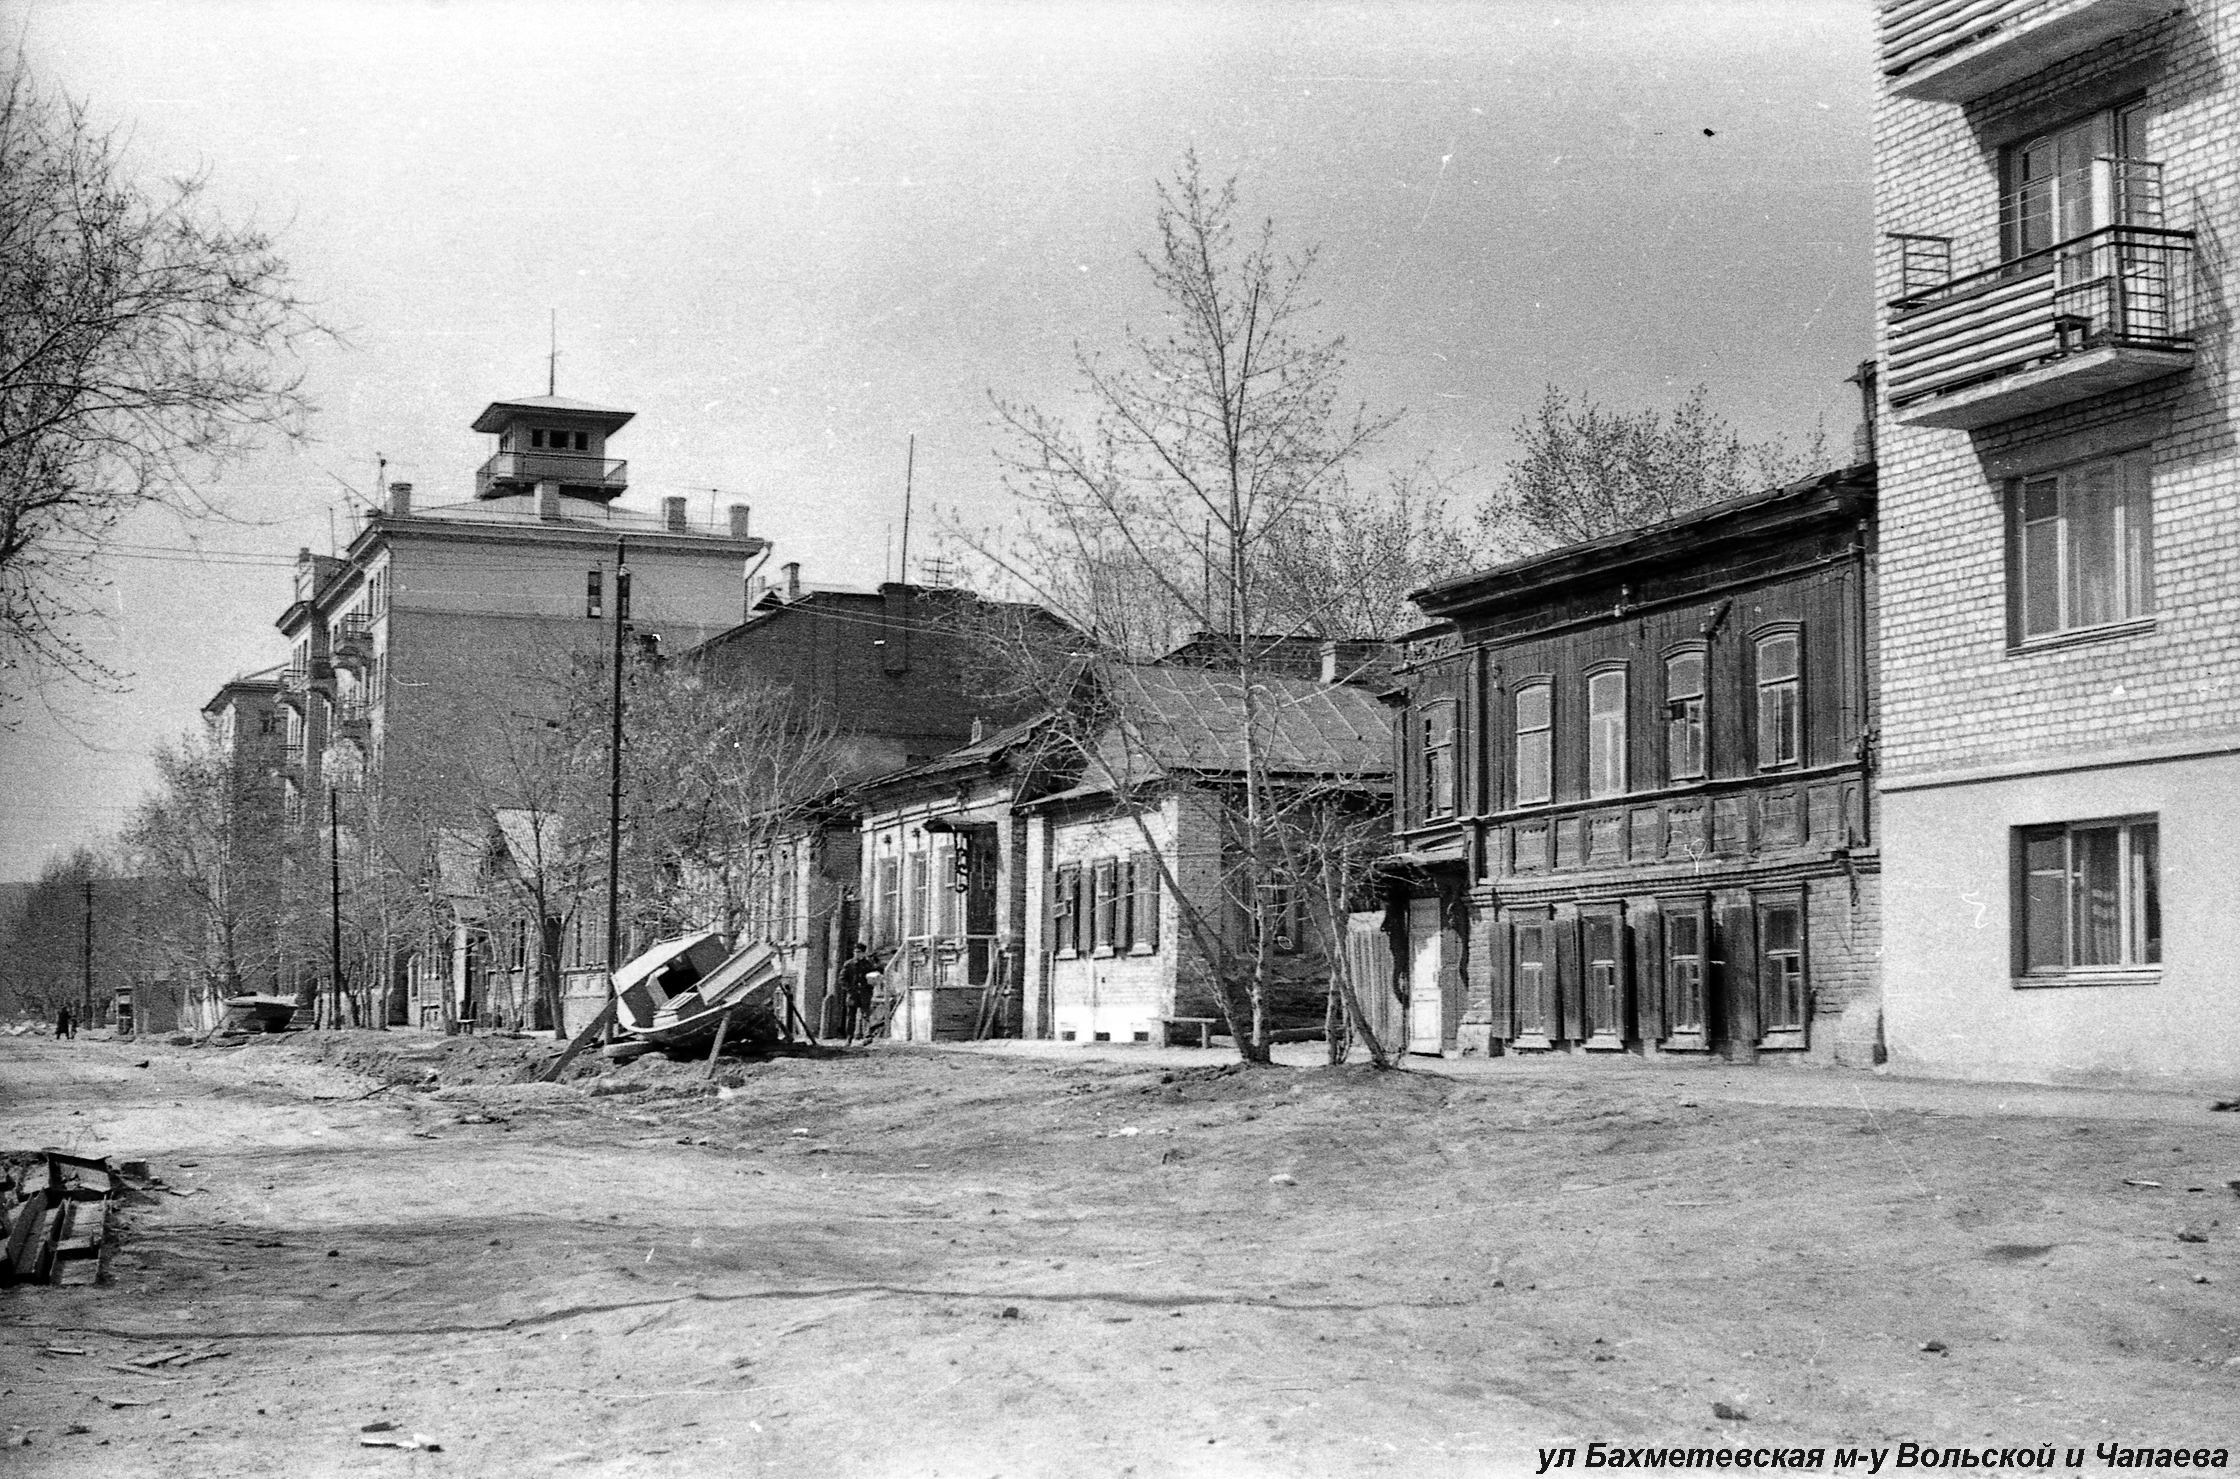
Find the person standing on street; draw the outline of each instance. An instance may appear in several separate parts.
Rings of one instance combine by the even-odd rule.
[[[845,1017],[844,1041],[852,1042],[860,1029],[867,1032],[872,1008],[873,984],[879,973],[877,964],[864,941],[858,940],[849,959],[840,970],[839,985]]]

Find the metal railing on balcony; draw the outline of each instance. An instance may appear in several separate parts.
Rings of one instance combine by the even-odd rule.
[[[565,486],[588,487],[619,491],[627,487],[627,462],[583,454],[539,451],[501,451],[490,458],[477,473],[478,496],[501,484],[533,484],[540,481],[553,481]]]
[[[372,635],[370,622],[360,615],[344,619],[335,625],[330,638],[330,655],[332,663],[337,667],[355,670],[364,666],[372,657]]]
[[[1893,408],[2095,349],[2122,347],[2191,350],[2193,232],[2116,224],[1964,276],[1930,280],[1938,254],[1927,244],[1938,238],[1901,238],[1901,261],[1910,273],[1891,309],[1887,389]]]

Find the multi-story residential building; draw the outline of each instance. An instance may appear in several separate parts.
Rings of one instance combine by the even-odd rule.
[[[1871,1064],[1876,1058],[1879,881],[1870,738],[1875,723],[1873,469],[1859,466],[1450,581],[1414,596],[1435,623],[1410,637],[1397,705],[1399,769],[1395,815],[1405,873],[1389,918],[1408,1049],[1421,1053],[1551,1051],[1789,1057]]]
[[[286,735],[287,805],[308,843],[332,815],[351,835],[354,868],[426,867],[459,852],[462,829],[479,845],[500,814],[542,807],[512,748],[523,728],[558,710],[571,662],[600,653],[611,640],[619,560],[630,572],[628,620],[635,640],[675,653],[737,625],[745,613],[750,564],[767,546],[749,533],[747,506],[733,503],[722,524],[693,523],[683,497],[665,497],[658,512],[623,505],[628,464],[608,457],[608,442],[635,414],[547,395],[492,403],[473,424],[497,439],[466,500],[421,505],[409,484],[395,483],[338,556],[299,555],[294,599],[277,623],[293,649],[279,692],[290,713]],[[393,1021],[472,1015],[470,987],[495,949],[472,920],[454,919],[446,942],[395,953],[416,960],[387,992]]]
[[[2226,925],[2240,827],[2240,689],[2230,670],[2240,604],[2240,456],[2228,327],[2240,269],[2219,239],[2240,200],[2240,5],[2223,0],[1886,0],[1875,147],[1882,323],[1878,441],[1881,499],[1886,1036],[1893,1064],[1920,1073],[2044,1079],[2228,1077],[2240,1049],[2240,1010]]]

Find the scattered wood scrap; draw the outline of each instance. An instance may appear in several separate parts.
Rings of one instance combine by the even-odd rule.
[[[106,1159],[81,1157],[50,1149],[27,1156],[12,1156],[0,1168],[0,1283],[88,1284],[98,1281],[103,1255],[114,1237],[110,1206],[122,1194],[122,1184]]]

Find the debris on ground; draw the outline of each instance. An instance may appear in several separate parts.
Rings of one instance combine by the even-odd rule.
[[[0,1157],[0,1283],[91,1284],[98,1282],[111,1240],[111,1208],[124,1188],[105,1158],[78,1157],[52,1149]]]
[[[1748,1413],[1738,1406],[1722,1401],[1715,1401],[1712,1405],[1713,1415],[1718,1419],[1732,1421],[1747,1421],[1749,1417]]]

